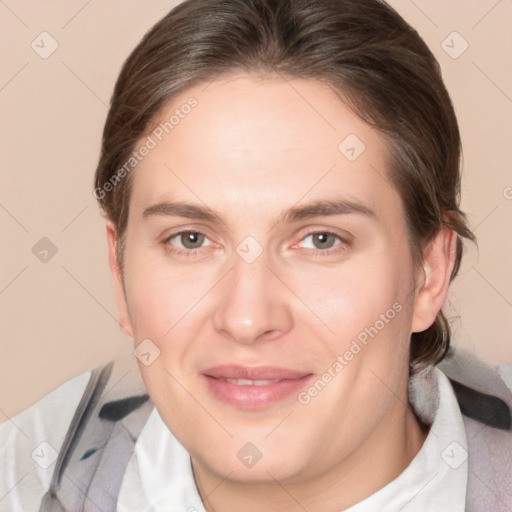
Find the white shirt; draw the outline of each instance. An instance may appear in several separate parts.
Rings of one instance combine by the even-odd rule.
[[[345,512],[437,511],[464,512],[468,470],[467,465],[467,440],[461,412],[447,377],[436,367],[429,382],[420,383],[418,390],[419,400],[427,402],[422,407],[431,427],[423,446],[411,463],[396,479],[366,499],[350,508]],[[50,484],[57,454],[62,444],[71,419],[90,377],[89,371],[67,382],[26,410],[0,426],[0,512],[18,512],[38,511],[43,496]],[[118,499],[118,512],[205,512],[194,481],[189,455],[164,424],[155,408],[140,435],[126,470]]]

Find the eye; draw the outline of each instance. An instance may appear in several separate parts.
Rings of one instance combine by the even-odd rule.
[[[314,249],[326,250],[341,244],[343,241],[340,236],[334,233],[330,232],[315,232],[309,234],[303,238],[299,245],[303,243],[302,247]]]
[[[165,240],[165,244],[171,245],[173,249],[177,250],[177,252],[189,252],[203,247],[208,239],[204,234],[199,232],[193,231],[182,231],[172,235]],[[211,245],[210,243],[205,245]]]

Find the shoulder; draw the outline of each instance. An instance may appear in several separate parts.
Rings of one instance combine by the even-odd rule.
[[[92,372],[88,371],[73,378],[61,385],[24,411],[0,424],[0,458],[2,462],[2,469],[0,481],[0,494],[3,498],[0,502],[0,511],[38,510],[42,496],[50,484],[54,465],[75,411],[91,378]]]
[[[487,364],[466,351],[451,352],[439,366],[442,371],[448,376],[456,394],[462,413],[467,417],[495,428],[506,431],[512,431],[512,389],[506,379],[507,373],[511,371],[512,365],[505,365],[495,366]]]
[[[510,470],[512,463],[512,394],[511,383],[507,381],[507,372],[510,372],[510,365],[502,365],[498,367],[486,364],[465,352],[457,352],[451,354],[440,366],[444,373],[449,377],[458,400],[464,421],[468,443],[468,479],[467,510],[477,512],[485,510],[508,511],[512,506],[512,474]]]

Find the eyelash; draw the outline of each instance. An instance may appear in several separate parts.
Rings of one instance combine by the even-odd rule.
[[[192,257],[196,255],[203,247],[192,249],[186,249],[178,248],[174,246],[170,243],[171,240],[179,236],[187,233],[191,233],[201,235],[208,239],[206,234],[199,231],[189,230],[183,230],[172,234],[164,239],[162,242],[169,252],[178,255],[183,255],[188,257]]]
[[[317,234],[334,235],[339,241],[339,243],[328,249],[318,249],[306,248],[308,254],[312,254],[315,256],[326,256],[334,254],[343,250],[350,246],[350,242],[346,239],[342,237],[336,232],[327,230],[318,230],[316,231],[312,231],[308,233],[301,239],[299,243],[304,241],[308,237]],[[165,238],[161,243],[172,253],[178,255],[183,255],[189,257],[193,257],[205,247],[201,247],[193,249],[184,249],[173,246],[170,242],[173,239],[179,236],[187,233],[191,233],[203,236],[208,239],[207,235],[201,231],[187,230],[183,230],[174,233]]]
[[[308,252],[306,253],[315,257],[322,257],[331,256],[339,253],[345,250],[350,246],[350,241],[344,238],[337,233],[333,231],[325,230],[317,230],[309,232],[303,237],[301,239],[299,243],[304,241],[307,238],[316,234],[333,235],[339,242],[332,247],[325,249],[307,248],[303,248]],[[298,244],[294,244],[293,248],[294,247]]]

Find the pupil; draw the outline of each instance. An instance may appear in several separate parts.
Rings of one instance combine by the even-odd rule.
[[[198,233],[191,232],[187,232],[189,233],[184,233],[182,236],[182,243],[184,247],[192,249],[196,248],[201,246],[204,238],[204,237],[205,236]]]
[[[318,233],[314,235],[315,246],[316,244],[317,248],[329,248],[333,246],[335,241],[334,239],[334,235],[326,233]]]

